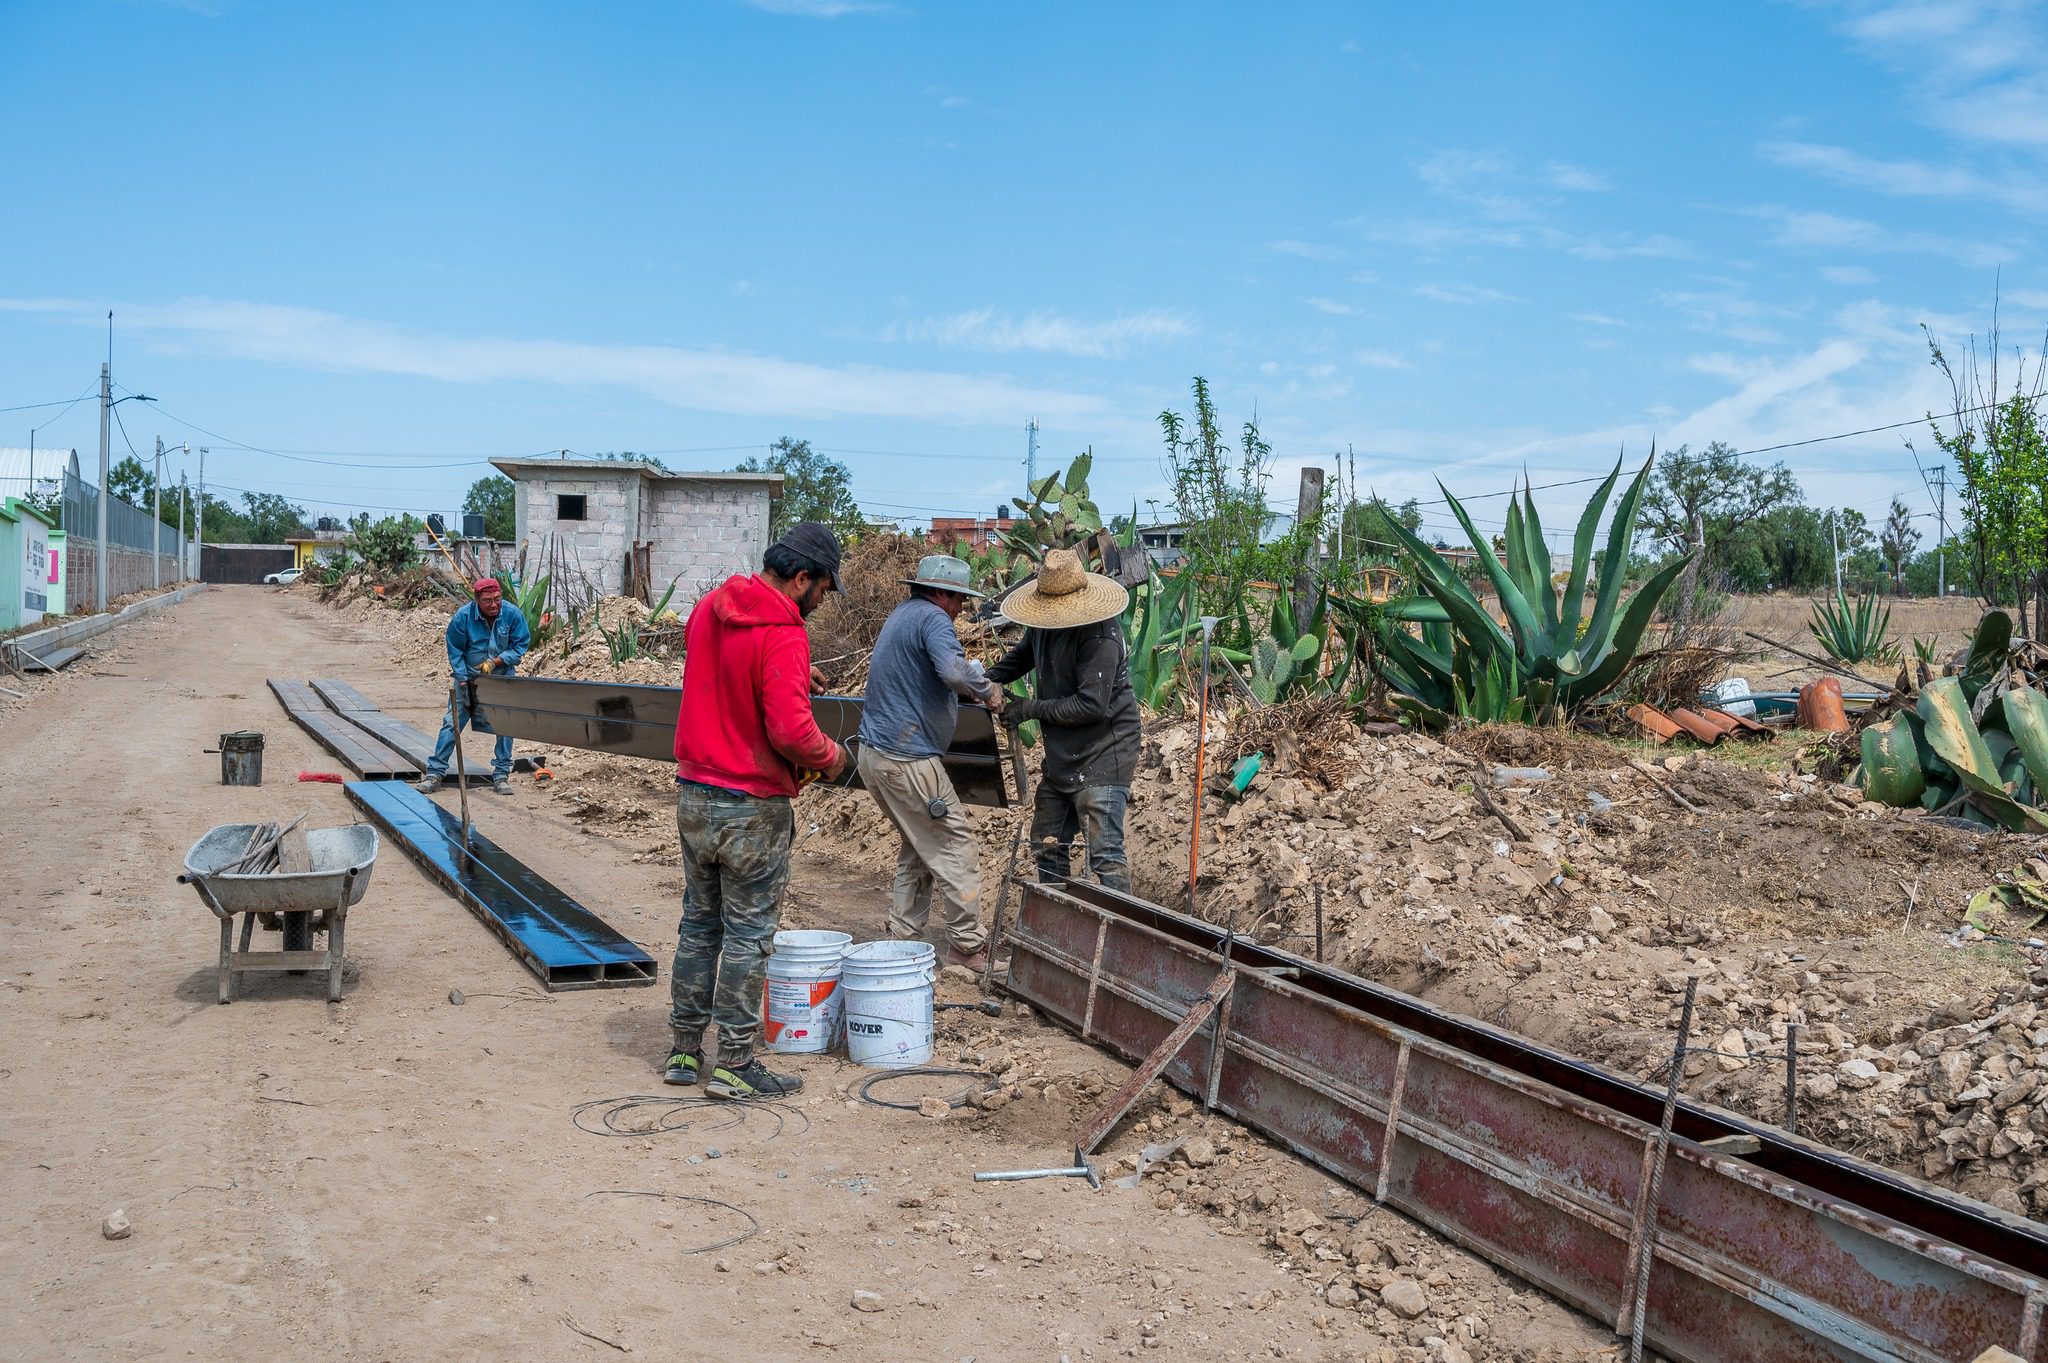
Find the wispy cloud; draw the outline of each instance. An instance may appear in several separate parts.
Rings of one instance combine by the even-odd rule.
[[[1337,247],[1292,239],[1283,239],[1267,243],[1266,249],[1269,253],[1320,262],[1333,262],[1344,259],[1345,253]]]
[[[1038,414],[1043,420],[1090,427],[1114,416],[1110,404],[1093,395],[1020,385],[1002,376],[856,365],[831,366],[714,349],[435,334],[315,309],[199,298],[158,305],[116,304],[123,329],[162,352],[236,358],[321,371],[403,375],[457,384],[511,383],[626,388],[680,408],[742,415],[784,417],[886,417],[974,424]],[[0,312],[39,313],[88,325],[104,325],[104,305],[63,299],[0,299]]]
[[[1412,290],[1417,296],[1434,301],[1458,305],[1473,305],[1523,301],[1518,297],[1489,287],[1456,283],[1450,284],[1422,284]]]
[[[1612,188],[1611,180],[1603,173],[1581,166],[1560,162],[1551,162],[1546,169],[1546,177],[1550,184],[1559,189],[1575,192],[1605,192]]]
[[[1750,296],[1738,281],[1709,280],[1706,287],[1684,290],[1661,290],[1652,294],[1652,301],[1681,313],[1690,327],[1754,345],[1765,346],[1783,344],[1784,337],[1775,324],[1795,316],[1795,310],[1783,304],[1764,303]]]
[[[953,110],[966,110],[974,107],[973,101],[966,97],[944,87],[936,86],[926,86],[922,92],[925,96],[936,100],[941,108]]]
[[[1866,267],[1847,265],[1831,265],[1821,267],[1818,272],[1822,278],[1830,282],[1847,286],[1862,286],[1875,283],[1879,277],[1876,272]]]
[[[1336,316],[1352,316],[1358,311],[1353,305],[1339,301],[1321,297],[1310,297],[1303,300],[1304,304],[1310,308],[1327,315]]]
[[[1960,165],[1936,165],[1914,160],[1881,160],[1838,146],[1800,142],[1774,142],[1763,145],[1761,154],[1777,164],[1810,172],[1835,183],[1892,196],[1992,201],[2029,215],[2048,215],[2048,181],[2013,169],[1990,176]]]
[[[1417,164],[1417,174],[1434,192],[1479,212],[1482,216],[1499,221],[1528,221],[1540,216],[1540,205],[1521,194],[1503,192],[1501,186],[1521,185],[1523,179],[1502,154],[1452,148],[1438,151]]]
[[[1374,348],[1355,352],[1352,357],[1353,363],[1366,368],[1400,371],[1412,371],[1416,366],[1401,354],[1383,349]]]
[[[1595,312],[1581,312],[1572,314],[1572,319],[1589,325],[1605,327],[1620,328],[1628,326],[1627,322],[1608,315]]]
[[[2021,248],[1977,239],[1947,237],[1911,230],[1894,229],[1881,224],[1822,211],[1797,210],[1775,205],[1762,205],[1738,211],[1773,224],[1775,244],[1788,249],[1843,253],[1904,253],[1941,256],[1975,268],[1989,267],[2019,257]]]
[[[1179,315],[1156,308],[1102,320],[1077,319],[1049,313],[1034,313],[1017,319],[990,306],[946,316],[896,323],[885,329],[880,339],[995,352],[1028,352],[1057,353],[1089,358],[1115,358],[1136,346],[1183,339],[1195,333],[1192,325]]]
[[[768,13],[801,17],[831,19],[857,14],[895,13],[896,6],[879,0],[742,0],[749,7]]]
[[[2048,28],[2039,5],[2021,0],[1855,0],[1837,5],[1844,30],[1867,52],[1905,78],[1926,120],[1961,137],[2003,146],[2048,150]]]

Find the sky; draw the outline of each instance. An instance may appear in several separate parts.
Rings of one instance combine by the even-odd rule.
[[[0,0],[0,446],[71,446],[95,466],[96,391],[112,310],[115,391],[156,397],[119,406],[113,453],[190,444],[167,468],[223,490],[278,492],[316,512],[453,510],[490,457],[638,449],[678,469],[724,469],[790,435],[846,463],[864,510],[911,519],[991,512],[1023,484],[1027,422],[1037,421],[1041,473],[1090,447],[1103,509],[1169,515],[1158,417],[1204,375],[1229,426],[1255,417],[1276,455],[1271,502],[1290,508],[1301,466],[1353,469],[1360,494],[1439,499],[1439,481],[1495,526],[1512,481],[1568,482],[1682,443],[1753,450],[1909,420],[1953,406],[1921,327],[1954,344],[1985,333],[1998,296],[2006,344],[2037,352],[2048,320],[2048,5],[2017,0],[1866,0],[1710,5],[1011,4],[884,0],[616,0],[611,4]],[[1904,429],[1781,450],[1814,501],[1882,515],[1894,494],[1934,521]],[[1571,484],[1535,494],[1557,544],[1585,489]],[[1439,503],[1425,526],[1455,530]]]

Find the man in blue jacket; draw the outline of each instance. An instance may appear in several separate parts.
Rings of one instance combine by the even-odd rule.
[[[466,683],[482,674],[510,674],[531,646],[530,630],[521,610],[503,600],[500,584],[494,578],[482,578],[473,583],[474,599],[453,614],[446,629],[446,645],[451,673],[464,699],[457,716],[460,723],[482,733],[491,731],[471,713]],[[429,794],[441,789],[456,746],[456,725],[450,718],[444,717],[437,743],[425,773],[415,788]],[[513,740],[510,735],[497,735],[493,751],[493,791],[510,796]]]

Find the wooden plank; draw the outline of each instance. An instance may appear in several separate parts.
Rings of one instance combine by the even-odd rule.
[[[308,845],[306,831],[302,828],[295,828],[285,834],[278,846],[278,874],[297,874],[310,872],[314,869]]]

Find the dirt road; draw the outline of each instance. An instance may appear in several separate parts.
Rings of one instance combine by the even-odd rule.
[[[391,1360],[608,1357],[1058,1360],[1158,1353],[1177,1358],[1433,1359],[1593,1357],[1610,1338],[1305,1167],[1214,1125],[1225,1168],[1259,1184],[1259,1207],[1309,1209],[1310,1245],[1361,1216],[1400,1268],[1428,1285],[1432,1311],[1415,1321],[1344,1301],[1347,1255],[1318,1277],[1283,1269],[1246,1201],[1234,1224],[1195,1205],[1189,1187],[1092,1194],[1070,1181],[975,1186],[971,1170],[1051,1164],[1088,1084],[1118,1077],[1105,1058],[1024,1017],[953,1027],[942,1060],[1003,1050],[1043,1073],[1005,1112],[938,1122],[849,1100],[863,1073],[829,1057],[795,1061],[807,1089],[785,1112],[713,1129],[730,1111],[678,1113],[678,1130],[609,1139],[573,1127],[571,1109],[586,1101],[658,1091],[676,903],[674,857],[593,837],[522,778],[513,798],[479,794],[479,826],[651,950],[664,967],[657,988],[544,996],[497,941],[387,844],[351,926],[345,1001],[327,1005],[318,978],[254,977],[231,1007],[214,1003],[215,922],[176,876],[184,849],[211,825],[309,813],[316,827],[354,821],[340,788],[291,778],[337,765],[285,719],[263,679],[339,675],[425,728],[437,701],[375,641],[301,594],[221,587],[107,639],[63,681],[0,715],[0,774],[15,793],[1,894],[0,1215],[11,1228],[0,1264],[0,1352],[17,1359]],[[799,859],[795,920],[878,936],[884,922],[881,885],[825,861]],[[223,730],[266,733],[264,787],[223,788],[208,748]],[[103,1239],[102,1218],[119,1207],[134,1221],[128,1239]],[[855,1290],[879,1293],[879,1311],[852,1310]],[[759,1233],[722,1249],[693,1251],[746,1230]]]

